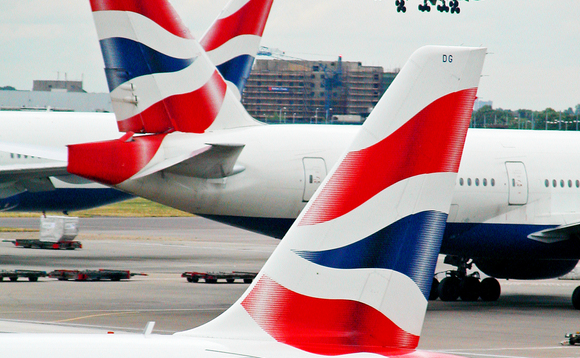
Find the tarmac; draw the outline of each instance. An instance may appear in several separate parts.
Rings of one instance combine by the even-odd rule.
[[[214,318],[234,303],[249,285],[242,283],[188,283],[180,274],[186,271],[258,271],[280,241],[195,217],[181,218],[101,218],[81,219],[79,240],[84,245],[82,250],[46,250],[18,248],[8,242],[0,242],[0,270],[27,269],[49,271],[60,269],[119,269],[148,274],[119,282],[103,281],[82,282],[40,278],[38,282],[18,281],[0,283],[0,332],[20,332],[131,333],[142,332],[148,321],[156,321],[153,333],[168,334],[196,327]],[[573,308],[570,301],[571,293],[580,282],[572,280],[543,280],[533,281],[501,280],[502,295],[497,302],[449,302],[433,301],[429,304],[419,348],[471,357],[580,357],[580,346],[561,346],[564,334],[580,330],[580,312]],[[38,228],[39,220],[35,218],[0,218],[0,227]],[[37,238],[38,232],[0,233],[0,239]],[[438,270],[446,269],[440,262]]]

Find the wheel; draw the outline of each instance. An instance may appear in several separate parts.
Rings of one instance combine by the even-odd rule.
[[[187,279],[186,277],[187,281],[191,283],[192,281],[193,283],[193,278],[191,277],[187,277]]]
[[[572,303],[575,309],[579,309],[580,311],[580,286],[579,286],[573,291],[572,298]]]
[[[480,288],[480,296],[483,301],[494,301],[498,300],[501,294],[501,287],[496,278],[488,277],[481,281]]]
[[[9,277],[10,281],[14,282],[18,280],[18,277],[10,277],[10,279]]]
[[[477,301],[480,295],[480,282],[478,278],[470,276],[463,278],[460,284],[459,295],[462,301]]]
[[[234,279],[232,278],[227,278],[226,281],[228,283],[233,283],[234,281]]]
[[[207,283],[217,283],[217,279],[213,278],[206,278],[205,281]]]
[[[32,282],[36,282],[38,281],[38,277],[32,276],[30,278],[29,276],[29,281]]]
[[[460,280],[456,277],[446,277],[440,282],[438,286],[438,290],[439,296],[442,301],[456,301],[459,296],[459,292]]]
[[[436,300],[439,296],[438,291],[439,281],[435,278],[433,278],[432,284],[429,296],[429,300],[431,301]]]
[[[245,283],[252,283],[253,280],[251,278],[247,278],[242,281]]]

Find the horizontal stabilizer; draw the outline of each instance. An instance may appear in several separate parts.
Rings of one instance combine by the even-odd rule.
[[[568,240],[576,236],[580,235],[580,223],[574,223],[572,224],[564,225],[549,229],[542,230],[528,235],[529,239],[545,243],[554,243],[562,241]]]
[[[168,172],[186,176],[210,179],[227,177],[239,173],[245,169],[239,166],[235,166],[236,161],[245,145],[241,144],[209,144],[211,148],[195,156],[172,167],[167,169]]]

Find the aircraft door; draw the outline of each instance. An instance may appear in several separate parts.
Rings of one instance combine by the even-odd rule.
[[[303,201],[305,202],[309,201],[312,196],[320,185],[325,177],[327,173],[325,162],[323,158],[303,158],[304,172],[305,176],[305,180],[303,197]]]
[[[526,171],[525,166],[523,162],[505,162],[508,178],[508,190],[509,194],[508,203],[510,205],[525,205],[528,200],[528,184]]]

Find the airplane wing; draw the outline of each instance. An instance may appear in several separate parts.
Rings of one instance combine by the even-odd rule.
[[[67,162],[41,162],[43,163],[6,165],[0,166],[0,182],[36,178],[40,177],[57,176],[67,175],[69,174],[66,169],[67,166]]]
[[[46,159],[53,159],[57,161],[44,161],[40,162],[0,165],[0,198],[6,198],[27,191],[31,192],[50,191],[55,189],[49,178],[51,176],[67,176],[66,148],[45,147],[29,144],[0,142],[0,151],[2,151]]]
[[[49,176],[59,176],[68,175],[66,168],[66,162],[43,162],[45,163],[24,164],[0,166],[0,198],[3,199],[27,191],[32,192],[51,191],[55,189],[54,184],[50,181]]]
[[[580,236],[580,223],[573,223],[571,224],[563,225],[553,228],[542,230],[528,235],[528,238],[537,241],[547,243],[553,243],[568,240],[572,238]]]

